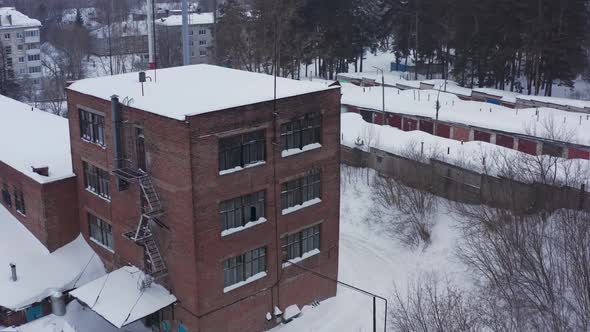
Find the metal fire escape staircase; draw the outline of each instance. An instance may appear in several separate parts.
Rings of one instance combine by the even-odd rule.
[[[134,139],[132,133],[131,126],[124,126],[129,123],[121,122],[123,133],[119,132],[124,138],[125,146],[121,148],[121,152],[120,159],[116,161],[116,169],[112,172],[122,182],[124,186],[134,183],[138,184],[142,194],[141,214],[136,228],[124,234],[125,237],[139,245],[144,246],[145,260],[145,272],[155,280],[165,277],[168,272],[167,266],[154,236],[151,225],[156,224],[167,228],[158,218],[164,214],[164,210],[159,196],[153,184],[151,176],[146,172],[138,167],[132,160],[136,159],[133,152]]]
[[[135,230],[125,233],[124,236],[139,245],[144,247],[146,257],[146,273],[156,279],[162,278],[167,275],[168,269],[160,251],[151,228],[153,223],[161,224],[158,218],[164,214],[164,210],[156,190],[148,173],[138,169],[122,168],[112,172],[121,179],[128,182],[137,182],[141,190],[145,203],[142,209],[138,224]]]

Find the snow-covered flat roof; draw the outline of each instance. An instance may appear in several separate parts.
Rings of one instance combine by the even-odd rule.
[[[40,301],[51,295],[55,291],[67,291],[101,276],[105,274],[104,267],[100,259],[93,251],[81,235],[71,243],[51,253],[15,218],[0,204],[0,266],[2,270],[0,281],[0,306],[12,310],[18,310]],[[17,282],[12,282],[9,278],[9,263],[15,263],[17,271]]]
[[[162,286],[154,282],[151,286],[143,289],[141,287],[142,281],[146,280],[147,276],[139,269],[133,266],[126,266],[112,272],[105,276],[87,284],[71,292],[71,295],[87,305],[94,311],[118,328],[128,325],[159,310],[168,306],[176,301],[176,297]]]
[[[189,21],[189,25],[214,24],[214,13],[210,12],[205,13],[191,13],[188,17]],[[156,20],[156,24],[164,26],[182,26],[182,15],[170,15],[170,16]]]
[[[583,114],[548,108],[540,108],[538,117],[536,116],[537,110],[533,108],[517,110],[494,104],[474,101],[465,101],[450,93],[440,92],[440,99],[441,107],[439,113],[439,120],[463,124],[488,129],[557,140],[561,140],[561,136],[566,137],[568,142],[590,146],[590,120]],[[395,113],[436,118],[436,110],[435,106],[438,90],[403,91],[393,88],[385,88],[386,111]],[[342,104],[377,110],[382,110],[382,87],[362,88],[351,84],[343,83],[341,88],[342,94]]]
[[[20,27],[41,27],[41,22],[38,20],[30,18],[22,13],[18,11],[13,7],[0,7],[0,30],[2,29]]]
[[[80,80],[71,85],[68,89],[84,94],[93,96],[106,100],[116,93],[122,101],[125,97],[130,101],[129,106],[178,120],[184,120],[189,116],[273,100],[273,76],[209,65],[192,65],[158,70],[156,75],[152,69],[146,73],[153,80],[157,74],[157,82],[148,80],[144,83],[145,95],[142,97],[142,90],[137,73],[132,73],[113,76]],[[277,78],[277,99],[338,88],[315,82],[294,80],[283,78]]]
[[[28,105],[1,95],[0,96],[0,147],[0,160],[16,170],[41,183],[47,183],[74,176],[71,159],[70,142],[68,120],[59,116],[35,109]],[[32,167],[49,167],[49,176],[42,176],[32,171]]]

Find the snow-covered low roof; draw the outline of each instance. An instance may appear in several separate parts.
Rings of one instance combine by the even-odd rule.
[[[40,27],[42,23],[38,20],[30,18],[22,13],[18,11],[13,7],[0,7],[0,29],[4,28],[25,27]]]
[[[0,143],[0,160],[20,172],[41,183],[47,183],[74,176],[72,168],[68,122],[65,118],[35,109],[28,105],[4,96],[0,95]],[[49,167],[49,176],[42,176],[32,171],[32,167]]]
[[[205,13],[191,13],[188,17],[189,25],[193,25],[212,24],[214,23],[214,13],[210,12]],[[166,26],[182,26],[182,15],[172,15],[167,17],[156,20],[156,24]]]
[[[45,299],[55,291],[68,291],[105,274],[104,267],[100,259],[93,251],[81,235],[71,243],[51,253],[15,218],[0,204],[0,268],[0,306],[12,310],[18,310]],[[10,281],[9,263],[15,263],[17,272],[17,282]]]
[[[103,277],[87,284],[71,292],[71,295],[87,305],[94,311],[118,328],[125,326],[151,314],[176,302],[176,297],[162,286],[156,283],[152,283],[150,287],[142,287],[142,283],[147,281],[148,277],[139,269],[133,266],[126,266],[114,271]]]
[[[385,88],[385,104],[387,112],[436,118],[436,98],[440,98],[439,120],[494,130],[564,141],[590,146],[590,120],[584,115],[577,113],[548,108],[513,109],[499,105],[474,101],[465,101],[450,93],[439,92],[435,90],[403,91],[393,88]],[[382,89],[378,87],[364,89],[353,84],[343,83],[341,88],[342,94],[342,104],[376,110],[382,110]]]
[[[107,100],[113,95],[118,95],[121,100],[125,99],[130,100],[129,106],[178,120],[184,120],[189,116],[273,100],[273,76],[209,65],[192,65],[158,70],[156,74],[152,69],[145,74],[151,77],[144,85],[145,93],[142,97],[142,88],[139,82],[138,73],[132,73],[106,77],[80,80],[71,85],[68,89]],[[277,99],[338,88],[315,82],[294,80],[284,78],[277,78]]]
[[[582,108],[586,108],[590,109],[590,101],[584,100],[580,100],[564,98],[550,97],[543,96],[525,95],[520,95],[516,98],[520,99],[525,100],[535,101],[557,105],[569,106]]]
[[[488,95],[498,97],[503,101],[511,103],[515,103],[517,97],[521,95],[519,94],[514,92],[496,89],[490,88],[475,88],[474,87],[473,92],[477,92]]]

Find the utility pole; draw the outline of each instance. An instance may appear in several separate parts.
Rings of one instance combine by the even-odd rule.
[[[155,69],[154,35],[154,28],[153,24],[154,18],[154,14],[153,7],[154,9],[153,0],[147,0],[147,22],[148,43],[149,65],[149,69]]]
[[[384,70],[381,68],[373,66],[373,68],[377,70],[379,72],[380,70],[382,78],[381,82],[382,90],[382,120],[384,125],[385,123],[385,93],[384,74]]]
[[[183,61],[183,65],[186,66],[190,64],[189,37],[188,23],[189,19],[188,10],[189,12],[188,5],[188,0],[182,0],[182,39]]]

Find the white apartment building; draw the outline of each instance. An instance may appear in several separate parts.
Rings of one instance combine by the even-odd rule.
[[[203,13],[189,13],[189,40],[190,64],[211,64],[213,60],[211,53],[211,49],[213,45],[213,32],[215,21],[214,13],[210,12]],[[177,65],[182,63],[182,45],[176,42],[181,41],[182,27],[182,15],[172,15],[155,21],[158,26],[158,37],[163,45],[159,47],[165,46],[178,45],[179,52],[171,53],[172,61],[176,60]],[[159,52],[166,52],[160,48]]]
[[[4,60],[4,64],[2,64],[8,72],[8,75],[19,79],[23,79],[27,78],[31,79],[34,85],[39,85],[42,77],[41,55],[40,48],[40,34],[41,22],[35,19],[32,19],[16,10],[12,7],[0,7],[0,45]]]

